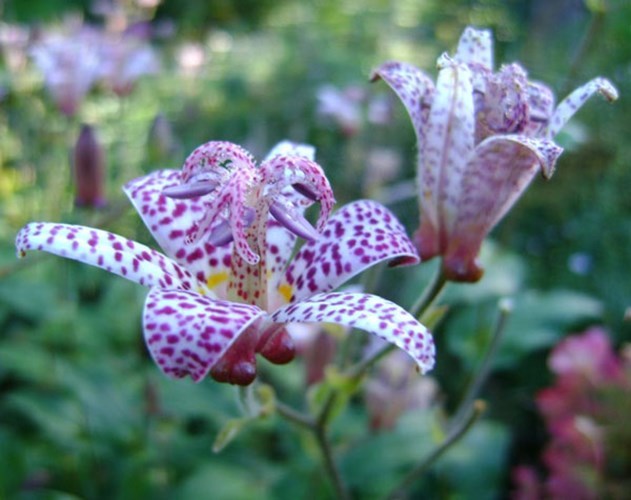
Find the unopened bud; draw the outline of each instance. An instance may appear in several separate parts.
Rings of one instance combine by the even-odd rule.
[[[104,196],[104,184],[105,164],[104,153],[103,149],[98,141],[93,127],[89,125],[83,124],[73,152],[73,170],[75,185],[75,205],[96,208],[100,208],[106,205],[106,200]]]

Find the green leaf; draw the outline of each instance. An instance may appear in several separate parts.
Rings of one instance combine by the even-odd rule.
[[[474,424],[467,434],[438,460],[435,467],[438,474],[449,484],[450,498],[464,499],[471,498],[495,498],[499,497],[506,465],[507,453],[510,437],[508,430],[504,425],[488,420],[482,420]]]
[[[381,432],[375,435],[367,435],[354,445],[341,457],[340,464],[343,476],[353,488],[363,492],[363,497],[380,498],[390,491],[412,467],[426,457],[443,438],[442,427],[438,411],[432,410],[407,412],[398,421],[394,429]]]
[[[325,375],[324,380],[320,383],[310,387],[307,394],[308,405],[312,414],[318,414],[324,405],[328,403],[331,393],[335,391],[336,395],[332,403],[332,407],[330,411],[330,418],[333,419],[341,413],[346,407],[350,398],[358,391],[364,378],[349,376],[343,373],[336,366],[330,365],[325,368]]]
[[[242,417],[238,418],[232,419],[225,423],[217,435],[212,447],[213,452],[218,453],[222,451],[229,443],[233,441],[245,426],[254,419],[251,417]]]
[[[536,350],[549,347],[558,341],[568,329],[575,325],[591,320],[596,320],[601,316],[603,309],[599,301],[583,294],[565,290],[555,290],[550,292],[529,291],[518,295],[514,298],[514,308],[506,323],[498,352],[494,361],[494,368],[510,368],[522,358]],[[498,315],[497,304],[493,302],[484,306],[463,308],[453,315],[447,324],[448,334],[446,338],[449,350],[458,356],[469,369],[473,369],[486,351]]]
[[[55,307],[56,299],[54,286],[46,282],[36,283],[12,279],[10,280],[4,280],[0,282],[0,306],[4,306],[23,317],[35,321],[41,321],[47,318],[55,312]]]
[[[213,461],[200,465],[194,473],[188,477],[172,498],[192,499],[215,498],[225,500],[244,500],[254,498],[264,500],[271,498],[266,493],[268,479],[260,471],[257,475],[250,467],[239,467],[234,465]]]

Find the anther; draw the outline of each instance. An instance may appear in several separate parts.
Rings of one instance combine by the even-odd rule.
[[[270,205],[270,212],[275,219],[289,230],[298,236],[308,241],[316,241],[320,236],[319,232],[300,214],[297,211],[289,209],[284,205],[278,202],[275,202]]]

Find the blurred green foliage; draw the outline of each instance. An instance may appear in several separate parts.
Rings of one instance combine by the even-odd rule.
[[[215,437],[229,420],[244,417],[234,389],[214,382],[166,381],[147,357],[139,321],[145,290],[106,273],[53,257],[34,255],[16,262],[12,240],[19,227],[30,220],[66,221],[101,227],[152,245],[148,234],[119,191],[123,183],[154,168],[179,167],[187,152],[208,139],[223,139],[242,144],[260,158],[275,142],[286,138],[316,145],[317,157],[331,179],[339,204],[368,195],[364,179],[369,152],[375,147],[390,148],[402,157],[397,177],[377,192],[397,212],[411,233],[417,225],[417,208],[411,196],[388,196],[400,182],[414,179],[415,137],[402,107],[392,99],[393,121],[387,125],[363,124],[351,137],[316,112],[316,93],[322,84],[357,85],[370,95],[389,95],[384,85],[367,83],[371,68],[388,59],[403,59],[434,72],[436,55],[453,48],[464,26],[473,24],[494,29],[497,61],[521,60],[534,78],[550,84],[561,96],[596,74],[612,79],[623,96],[614,106],[589,102],[560,138],[566,150],[550,183],[539,179],[495,232],[483,255],[488,274],[477,286],[453,286],[444,298],[450,309],[437,329],[438,363],[435,372],[444,406],[406,414],[394,429],[366,435],[368,421],[360,394],[349,394],[349,404],[334,422],[333,439],[343,472],[357,498],[377,498],[441,440],[445,416],[457,403],[489,340],[500,297],[513,296],[515,307],[485,393],[491,410],[466,438],[438,462],[414,493],[430,498],[495,498],[507,495],[510,464],[534,459],[544,437],[533,411],[532,394],[546,383],[545,352],[565,334],[595,322],[605,324],[618,343],[631,338],[622,313],[631,303],[631,197],[630,101],[631,5],[623,1],[377,0],[356,2],[316,1],[181,2],[170,0],[144,11],[130,0],[119,4],[158,22],[173,22],[173,34],[157,41],[165,67],[160,75],[142,80],[133,94],[121,100],[99,88],[88,96],[76,121],[60,116],[48,98],[39,75],[28,63],[17,73],[1,66],[0,166],[0,498],[328,498],[334,494],[321,475],[318,451],[307,435],[274,415],[252,420],[219,455],[211,452]],[[99,213],[74,208],[68,153],[83,120],[96,126],[107,153],[109,208]],[[5,0],[1,5],[4,22],[47,26],[76,11],[98,22],[87,1]],[[433,262],[414,269],[383,271],[379,293],[409,306],[429,279]],[[303,367],[299,359],[290,366],[265,370],[264,379],[272,382],[281,398],[298,403],[303,392]],[[172,125],[173,145],[158,154],[147,151],[149,129],[159,113]],[[204,55],[204,63],[188,75],[177,61],[184,43],[196,43]]]

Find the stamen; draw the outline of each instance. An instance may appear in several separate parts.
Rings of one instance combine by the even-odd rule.
[[[291,185],[297,192],[309,199],[316,202],[319,198],[318,193],[311,188],[311,187],[306,184],[302,183],[295,183]]]
[[[233,236],[229,221],[223,221],[218,224],[211,230],[207,240],[209,244],[215,247],[218,247],[226,245],[233,241]]]
[[[278,202],[275,202],[270,205],[270,212],[276,220],[289,230],[298,236],[308,241],[315,241],[320,237],[320,233],[300,214],[294,210],[290,210],[284,205]]]
[[[232,231],[229,221],[222,221],[211,230],[207,240],[210,245],[217,247],[226,245],[233,241],[234,237]],[[252,223],[255,216],[255,211],[250,208],[245,208],[244,224],[247,229]]]
[[[190,183],[164,188],[162,192],[165,196],[176,199],[186,199],[201,196],[210,193],[217,187],[217,183],[212,181],[199,181],[201,182]]]

